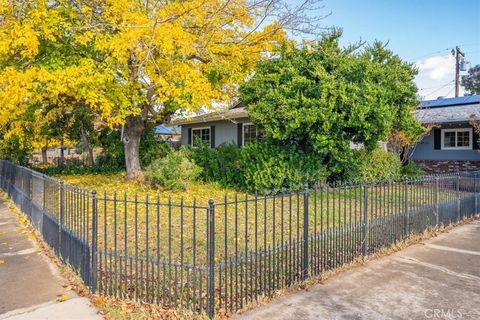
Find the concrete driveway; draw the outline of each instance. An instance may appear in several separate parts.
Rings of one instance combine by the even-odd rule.
[[[421,244],[417,244],[397,253],[375,260],[370,261],[364,265],[342,273],[310,289],[283,297],[267,305],[241,315],[238,319],[300,319],[460,319],[480,319],[480,220],[461,226]]]

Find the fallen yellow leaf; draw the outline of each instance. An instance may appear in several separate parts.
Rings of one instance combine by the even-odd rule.
[[[104,298],[100,296],[97,296],[93,298],[93,301],[96,306],[103,306],[105,303],[106,302]]]
[[[64,292],[63,294],[58,295],[57,300],[58,302],[62,302],[67,300],[68,297],[67,296]]]
[[[6,264],[4,263],[6,262],[2,259],[0,259],[0,265]]]

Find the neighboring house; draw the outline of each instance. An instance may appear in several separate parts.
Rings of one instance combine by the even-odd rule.
[[[472,116],[476,117],[477,121],[480,121],[480,95],[432,100],[423,102],[416,111],[416,118],[424,124],[432,127],[431,132],[419,142],[414,150],[411,158],[426,171],[430,173],[462,171],[471,170],[480,170],[480,155],[478,141],[478,136],[469,121]]]
[[[81,162],[82,158],[80,154],[77,153],[75,148],[64,147],[64,153],[65,161],[70,162]],[[61,148],[48,148],[46,153],[47,157],[47,163],[59,163],[61,156]],[[43,161],[41,153],[33,154],[31,159],[32,163],[39,164]]]
[[[157,125],[154,129],[155,136],[159,139],[164,140],[180,140],[181,136],[181,130],[178,126],[164,125]]]
[[[449,172],[463,170],[480,170],[480,153],[477,141],[478,137],[469,122],[470,117],[474,114],[480,122],[480,95],[424,101],[415,112],[417,119],[427,126],[432,126],[433,130],[418,143],[412,155],[412,159],[428,172]],[[242,103],[238,103],[229,109],[176,120],[174,124],[182,126],[181,133],[181,144],[195,146],[197,141],[202,141],[214,148],[223,143],[234,143],[241,146],[258,138],[258,131],[249,119],[247,110]]]
[[[242,146],[247,143],[256,139],[258,135],[258,131],[248,118],[248,113],[245,107],[242,103],[238,103],[226,110],[180,119],[172,122],[182,126],[181,133],[182,136],[181,141],[182,145],[188,145],[195,146],[200,141],[209,145],[214,149],[223,143],[233,143]]]
[[[158,125],[154,128],[154,132],[155,136],[158,140],[166,141],[170,143],[173,148],[177,149],[180,147],[181,143],[181,130],[179,126],[173,125],[167,125],[161,124],[163,125]]]

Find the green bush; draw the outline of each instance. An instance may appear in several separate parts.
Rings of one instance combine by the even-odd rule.
[[[116,173],[124,170],[116,166],[102,165],[89,166],[79,163],[72,162],[68,162],[61,166],[48,166],[46,167],[42,165],[36,166],[31,166],[32,169],[50,176],[55,175],[63,174],[74,175],[78,175],[98,173]]]
[[[313,154],[308,154],[293,146],[281,146],[265,142],[253,142],[242,148],[234,144],[222,144],[216,149],[212,149],[207,145],[203,145],[197,148],[189,148],[189,155],[202,170],[201,176],[204,181],[211,182],[216,182],[223,186],[252,191],[264,192],[277,191],[283,188],[298,188],[307,183],[325,178],[326,172],[321,161]]]
[[[99,144],[103,150],[102,154],[97,157],[95,161],[95,166],[108,166],[121,168],[125,168],[125,163],[124,148],[123,144],[121,140],[121,135],[119,131],[106,128],[101,131],[98,138]]]
[[[182,190],[186,189],[189,183],[197,179],[201,173],[201,168],[195,164],[195,162],[190,159],[185,151],[182,150],[171,152],[164,157],[154,160],[146,169],[146,178],[154,185],[169,190]]]
[[[320,159],[312,153],[306,153],[294,146],[283,146],[272,144],[265,142],[255,142],[249,144],[242,149],[241,154],[241,169],[243,173],[243,186],[246,190],[263,192],[268,191],[277,191],[283,188],[301,188],[305,183],[309,183],[320,180],[325,178],[327,173]]]
[[[241,161],[241,149],[235,144],[221,144],[217,149],[213,149],[203,143],[199,148],[190,148],[190,154],[195,163],[202,168],[202,172],[201,176],[204,181],[212,182],[213,181],[218,183],[223,186],[238,186],[243,184],[243,175],[240,167]]]
[[[165,157],[166,155],[170,153],[173,149],[171,145],[168,141],[160,140],[156,137],[153,130],[146,130],[142,135],[140,145],[140,161],[142,166],[146,167],[152,163],[156,159]]]
[[[363,150],[352,152],[352,160],[345,177],[344,178],[349,180],[366,181],[373,181],[397,179],[397,178],[401,177],[401,170],[402,164],[397,154],[379,149],[375,149],[371,151]]]
[[[401,171],[401,175],[407,177],[416,177],[421,176],[425,174],[425,171],[418,166],[417,164],[412,161],[408,161],[407,163],[402,166]]]
[[[194,148],[189,146],[185,148],[189,156],[196,164],[202,168],[201,178],[205,181],[217,181],[219,174],[219,167],[216,158],[217,154],[216,149],[210,148],[209,144],[199,142],[197,143],[198,147]]]

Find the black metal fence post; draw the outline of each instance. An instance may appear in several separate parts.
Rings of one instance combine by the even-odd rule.
[[[62,246],[62,233],[64,222],[64,211],[65,207],[64,200],[64,182],[60,180],[60,190],[59,205],[60,217],[59,234],[58,251],[61,258],[63,258],[62,251],[61,252]]]
[[[305,281],[308,277],[308,248],[309,234],[308,236],[309,230],[309,203],[308,205],[309,197],[309,191],[308,184],[305,185],[304,194],[304,227],[303,242],[304,240],[303,247],[303,256],[302,275],[302,279]]]
[[[461,221],[460,220],[460,172],[457,172],[456,183],[457,207],[457,222]]]
[[[30,171],[27,171],[27,183],[26,187],[27,201],[28,214],[29,216],[31,221],[33,221],[32,218],[32,176]]]
[[[409,233],[409,208],[408,195],[408,191],[409,179],[407,178],[405,179],[404,188],[405,188],[404,193],[404,205],[405,209],[404,216],[403,235],[404,239],[406,239]]]
[[[474,182],[474,215],[477,215],[478,213],[478,195],[477,184],[478,174],[474,174],[474,178],[473,176]]]
[[[367,182],[364,182],[363,202],[364,202],[363,209],[363,213],[362,234],[362,244],[361,242],[362,250],[362,255],[365,260],[367,257],[367,233],[368,213],[368,186]]]
[[[438,176],[435,176],[435,190],[434,194],[435,208],[435,217],[436,221],[435,223],[437,229],[439,226],[439,185]]]
[[[30,172],[28,170],[27,172],[27,183],[26,188],[27,198],[30,203],[32,199],[32,177]]]
[[[46,210],[46,177],[42,175],[43,189],[42,201],[43,207],[43,214]]]
[[[208,243],[207,247],[208,265],[207,300],[207,313],[210,318],[213,318],[214,314],[214,303],[215,299],[214,294],[214,277],[215,273],[214,264],[215,235],[214,233],[215,229],[215,211],[214,202],[211,198],[208,202],[209,203],[208,216]]]
[[[92,201],[92,227],[91,260],[91,266],[90,270],[91,274],[90,276],[91,282],[90,284],[92,293],[95,294],[97,289],[97,254],[98,250],[97,237],[98,232],[97,231],[98,224],[97,207],[97,203],[96,192],[94,189],[91,193]]]

